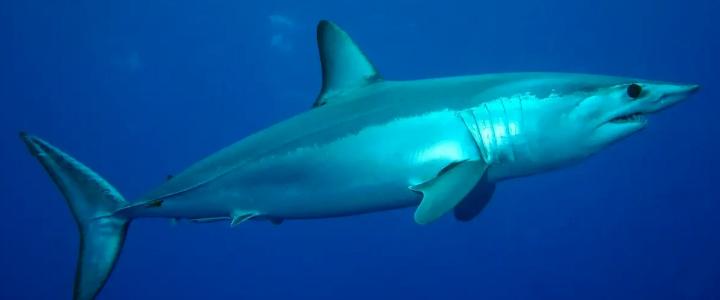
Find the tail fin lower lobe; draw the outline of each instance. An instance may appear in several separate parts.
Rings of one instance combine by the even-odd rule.
[[[74,286],[74,300],[94,299],[104,285],[112,270],[123,245],[130,219],[113,215],[114,211],[128,204],[117,190],[92,170],[62,151],[39,138],[21,132],[20,136],[29,149],[31,154],[40,162],[63,195],[77,223],[80,234],[80,247]]]

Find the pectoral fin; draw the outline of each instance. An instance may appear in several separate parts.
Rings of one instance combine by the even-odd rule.
[[[495,190],[495,184],[487,182],[486,180],[481,180],[468,194],[454,209],[454,215],[457,220],[464,222],[472,221],[486,206],[492,197]]]
[[[448,166],[433,179],[416,186],[410,188],[423,194],[423,198],[414,215],[415,222],[419,224],[426,224],[434,221],[453,208],[464,199],[480,180],[485,172],[487,165],[481,161],[463,161]]]

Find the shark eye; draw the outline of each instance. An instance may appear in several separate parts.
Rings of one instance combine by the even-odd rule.
[[[642,91],[642,87],[640,85],[633,83],[634,84],[630,84],[627,88],[627,95],[632,98],[635,99],[637,99],[640,95]]]

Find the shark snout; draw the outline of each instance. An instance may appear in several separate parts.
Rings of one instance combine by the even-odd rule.
[[[655,101],[656,103],[655,111],[660,110],[666,108],[687,98],[698,91],[700,89],[700,85],[696,84],[680,84],[676,85],[668,85],[663,88],[662,95]]]
[[[677,96],[685,98],[695,93],[700,89],[700,85],[696,84],[687,84],[683,85],[675,85],[669,88],[669,89],[664,97],[677,97]]]

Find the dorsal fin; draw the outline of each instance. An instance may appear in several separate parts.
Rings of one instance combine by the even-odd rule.
[[[362,51],[360,50],[347,33],[330,21],[322,20],[317,27],[317,39],[323,75],[322,89],[315,102],[313,107],[318,107],[326,104],[332,101],[332,96],[342,91],[364,86],[382,79],[375,68]]]

